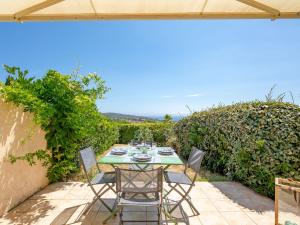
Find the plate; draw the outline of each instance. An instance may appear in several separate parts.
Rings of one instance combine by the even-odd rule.
[[[150,161],[152,157],[151,155],[147,154],[135,154],[133,157],[134,160],[136,161],[143,162]]]
[[[159,149],[158,152],[159,154],[164,155],[172,155],[174,152],[174,150],[170,148],[165,148],[163,149]]]
[[[116,155],[123,155],[127,153],[127,150],[126,149],[116,148],[114,149],[112,149],[111,154]]]

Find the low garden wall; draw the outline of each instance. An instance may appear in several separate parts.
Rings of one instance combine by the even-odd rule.
[[[30,166],[25,160],[20,160],[12,164],[9,159],[9,155],[23,155],[27,153],[34,152],[39,149],[46,149],[45,133],[32,121],[33,115],[23,111],[23,109],[14,105],[11,103],[5,103],[0,98],[0,216],[30,196],[34,193],[48,184],[48,180],[46,176],[47,172],[47,169],[43,167],[38,162],[36,165]]]
[[[198,147],[208,152],[204,161],[204,165],[210,170],[224,174],[251,187],[258,192],[271,197],[274,197],[274,185],[275,177],[291,178],[300,180],[300,110],[299,106],[287,103],[277,102],[253,102],[219,107],[195,113],[188,117],[183,119],[176,124],[174,130],[181,155],[187,157],[192,146]]]

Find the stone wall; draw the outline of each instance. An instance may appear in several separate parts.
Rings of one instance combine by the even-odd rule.
[[[46,176],[47,169],[43,167],[39,164],[31,166],[25,161],[20,161],[20,160],[13,164],[11,164],[8,157],[10,154],[15,155],[22,155],[40,149],[45,149],[46,147],[45,132],[37,125],[33,121],[33,114],[23,111],[21,107],[17,107],[11,103],[6,103],[0,99],[0,216],[17,205],[48,184],[48,180]]]

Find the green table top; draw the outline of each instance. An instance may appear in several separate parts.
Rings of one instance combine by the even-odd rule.
[[[100,164],[146,164],[167,165],[182,165],[183,163],[182,161],[175,152],[171,155],[166,156],[158,154],[158,150],[162,148],[167,148],[165,147],[153,147],[147,151],[147,154],[153,155],[151,161],[145,162],[138,162],[133,160],[133,155],[137,153],[141,153],[141,150],[138,149],[134,147],[128,146],[125,147],[115,147],[118,148],[125,148],[127,151],[127,153],[123,155],[112,155],[111,152],[110,152],[103,157],[97,162]]]

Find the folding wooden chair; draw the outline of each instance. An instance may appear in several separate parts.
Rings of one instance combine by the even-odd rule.
[[[185,166],[184,172],[182,173],[175,172],[171,171],[165,171],[164,174],[165,179],[166,183],[172,188],[164,195],[164,199],[165,198],[173,191],[177,192],[182,198],[173,206],[168,210],[170,214],[171,213],[184,201],[186,201],[189,205],[193,211],[194,214],[199,215],[199,211],[195,208],[190,199],[189,194],[195,184],[196,179],[198,174],[200,170],[201,163],[205,154],[206,153],[202,151],[194,147],[193,147],[189,157],[188,161]],[[191,168],[193,170],[194,174],[193,178],[190,178],[187,174],[187,168]],[[184,189],[182,185],[187,185],[188,189],[186,190]]]
[[[112,212],[113,209],[104,202],[100,197],[108,191],[111,190],[116,193],[114,186],[116,181],[115,176],[115,172],[101,172],[96,159],[95,153],[90,147],[80,151],[80,158],[86,178],[91,189],[95,195],[92,202],[89,205],[85,210],[83,214],[85,214],[98,199],[108,210]],[[91,171],[95,168],[96,166],[96,174],[91,180],[90,175]],[[99,191],[95,190],[94,186],[99,184],[103,184]]]

